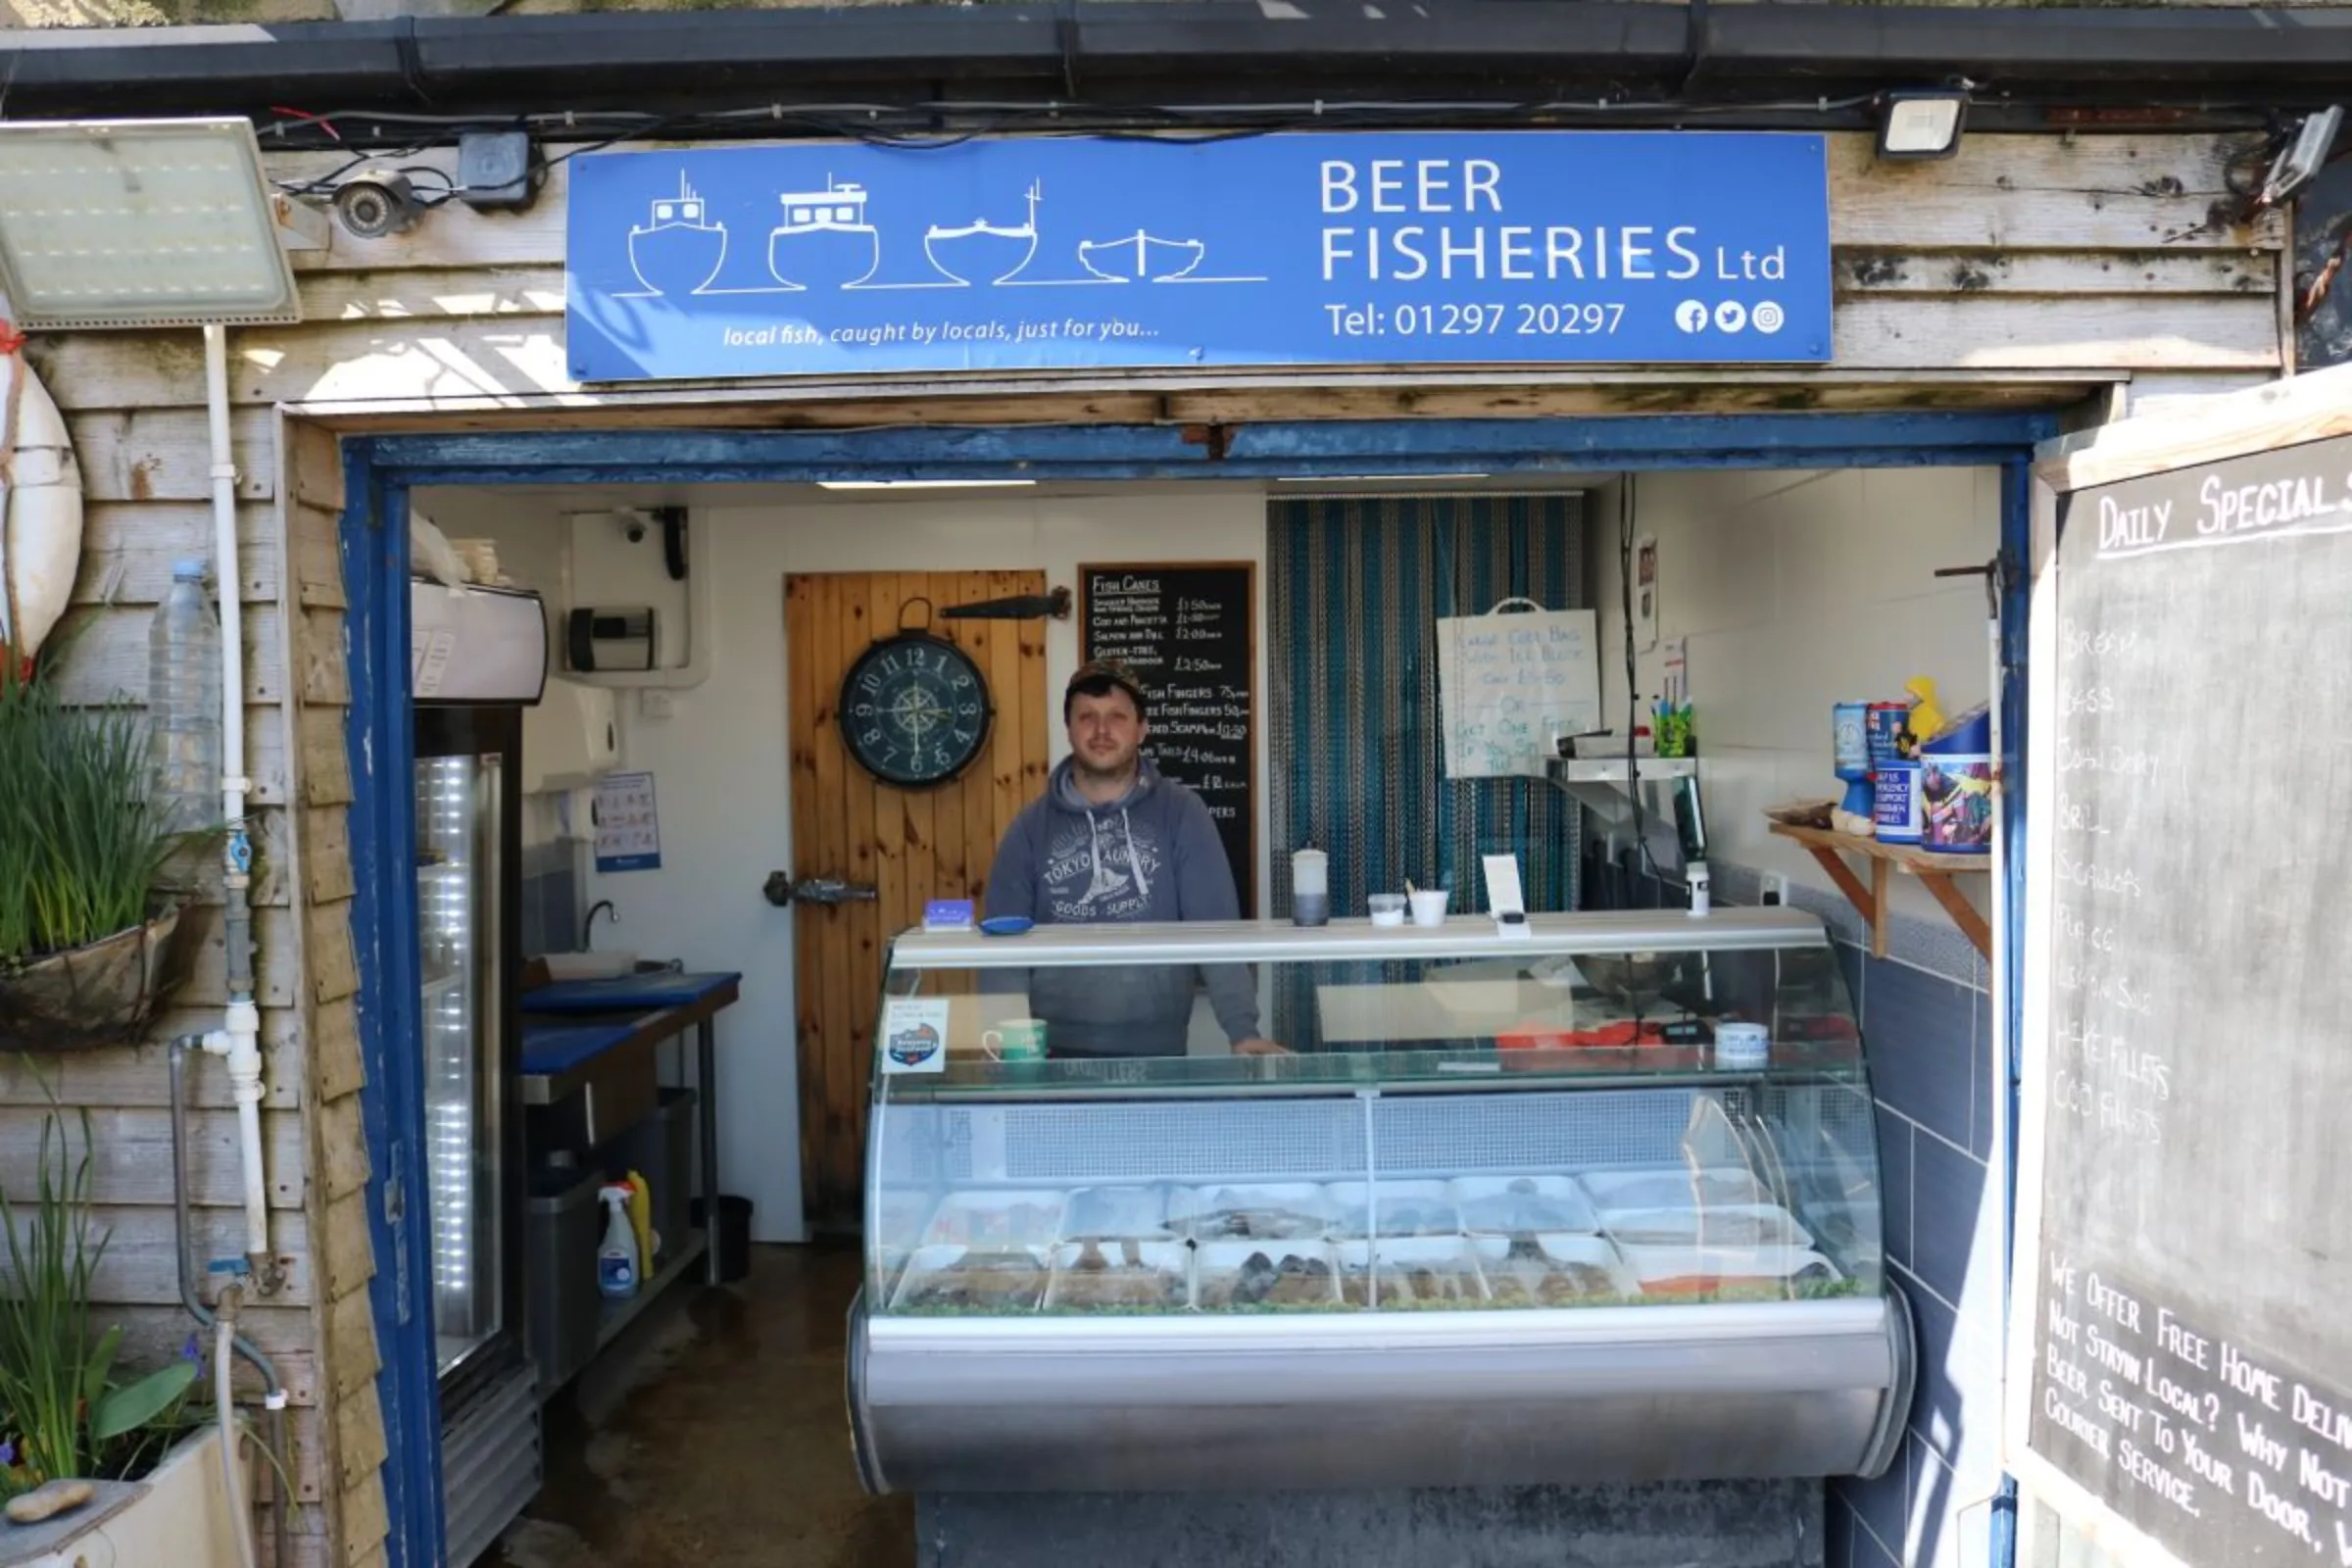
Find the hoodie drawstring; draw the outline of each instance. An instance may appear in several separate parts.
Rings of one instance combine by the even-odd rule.
[[[1149,899],[1151,892],[1143,860],[1137,849],[1127,808],[1121,808],[1122,829],[1127,841],[1131,867],[1140,897]]]

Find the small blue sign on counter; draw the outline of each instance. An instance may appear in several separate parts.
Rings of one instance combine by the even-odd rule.
[[[1087,138],[982,139],[931,150],[822,142],[595,154],[573,160],[567,219],[567,338],[571,373],[582,381],[1087,368],[1438,364],[1786,364],[1829,361],[1833,318],[1826,138],[1811,133],[1527,131],[1278,134],[1205,141]]]
[[[968,932],[975,928],[975,906],[972,900],[932,899],[925,904],[921,927],[927,932]]]

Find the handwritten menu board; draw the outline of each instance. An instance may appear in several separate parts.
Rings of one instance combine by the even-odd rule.
[[[2084,490],[2065,498],[2059,520],[2054,743],[2028,765],[2051,770],[2049,916],[2041,933],[2050,1021],[2025,1093],[2041,1098],[2035,1247],[2017,1266],[2032,1271],[2028,1448],[2181,1562],[2201,1565],[2352,1563],[2352,439],[2343,437]]]
[[[1254,566],[1250,563],[1082,564],[1081,659],[1114,659],[1134,670],[1152,697],[1146,750],[1165,776],[1184,782],[1200,795],[1214,820],[1230,860],[1245,917],[1255,912],[1256,728],[1254,679]]]

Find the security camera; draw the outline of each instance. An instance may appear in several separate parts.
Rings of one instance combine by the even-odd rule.
[[[624,540],[633,546],[642,543],[648,535],[648,526],[642,516],[632,514],[624,519],[622,529]]]
[[[359,238],[374,239],[404,231],[415,223],[423,212],[409,178],[397,170],[383,167],[369,167],[361,170],[337,185],[331,205],[339,220],[348,231]]]

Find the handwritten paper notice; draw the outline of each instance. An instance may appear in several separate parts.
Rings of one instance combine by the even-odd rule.
[[[1543,776],[1552,736],[1598,728],[1600,723],[1595,618],[1592,611],[1500,610],[1488,615],[1441,618],[1437,623],[1440,689],[1447,777]]]
[[[651,772],[612,773],[599,781],[596,790],[596,865],[599,873],[658,869],[661,865],[660,834],[654,776]]]

